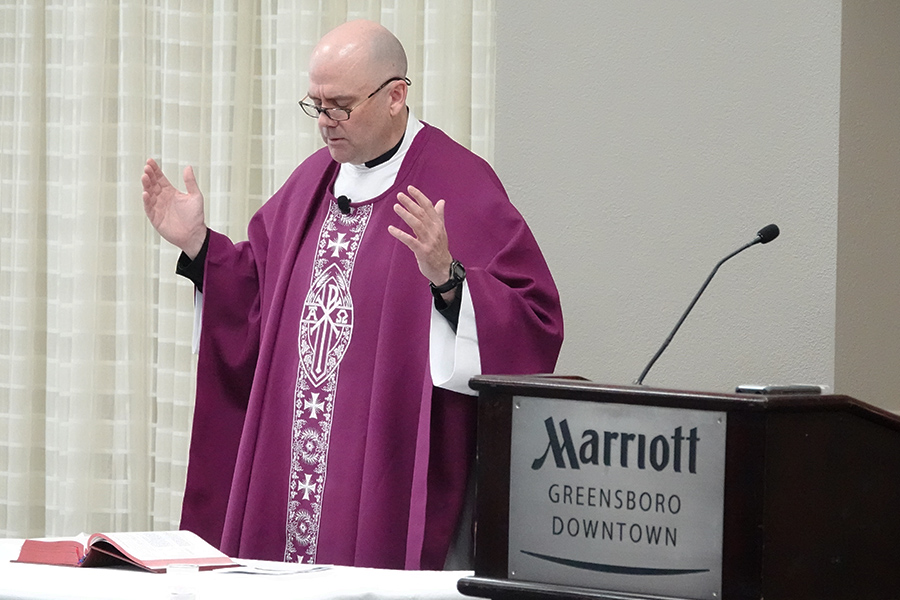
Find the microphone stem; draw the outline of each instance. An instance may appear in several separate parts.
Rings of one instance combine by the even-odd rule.
[[[666,349],[676,333],[703,293],[722,264],[741,252],[754,245],[762,241],[759,236],[752,241],[739,248],[719,261],[715,266],[682,315],[666,339],[644,369],[640,376],[634,382],[635,385],[642,385],[644,379],[657,360]]]

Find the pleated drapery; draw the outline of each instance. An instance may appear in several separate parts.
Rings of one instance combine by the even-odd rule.
[[[69,536],[80,532],[177,528],[186,469],[195,380],[195,358],[191,352],[193,297],[191,285],[173,274],[178,251],[159,238],[142,213],[140,176],[146,159],[154,156],[180,188],[182,168],[192,164],[206,199],[208,223],[236,240],[244,239],[248,220],[302,159],[321,145],[313,120],[304,115],[296,102],[306,94],[308,54],[322,34],[348,19],[367,18],[380,21],[402,39],[410,60],[410,103],[417,116],[441,128],[489,161],[492,155],[494,57],[492,0],[344,2],[253,0],[99,0],[76,2],[0,0],[0,537]]]

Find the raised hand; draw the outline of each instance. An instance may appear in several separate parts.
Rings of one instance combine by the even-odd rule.
[[[389,226],[389,233],[402,242],[414,252],[421,273],[437,286],[448,281],[450,266],[453,260],[449,250],[448,238],[444,223],[444,210],[445,202],[442,198],[434,205],[425,194],[413,186],[408,186],[408,195],[402,192],[397,195],[398,203],[394,205],[394,210],[412,230],[412,235],[394,226]]]
[[[192,260],[198,254],[205,240],[207,229],[205,224],[203,196],[198,187],[192,168],[189,166],[184,169],[183,177],[187,192],[183,193],[174,187],[165,176],[155,160],[148,159],[141,180],[143,188],[142,197],[145,211],[151,223],[163,238],[179,248]]]

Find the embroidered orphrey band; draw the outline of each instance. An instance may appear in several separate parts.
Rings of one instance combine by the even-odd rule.
[[[309,292],[305,299],[298,335],[299,364],[294,400],[289,489],[287,508],[285,561],[315,563],[316,557],[335,395],[340,365],[351,340],[354,319],[350,283],[359,246],[372,213],[372,205],[355,208],[349,216],[341,213],[332,202],[319,235]]]

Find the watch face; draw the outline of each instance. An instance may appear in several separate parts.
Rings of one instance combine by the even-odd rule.
[[[455,280],[461,283],[465,279],[466,273],[464,266],[458,261],[454,261],[451,265],[450,273],[451,279]]]

